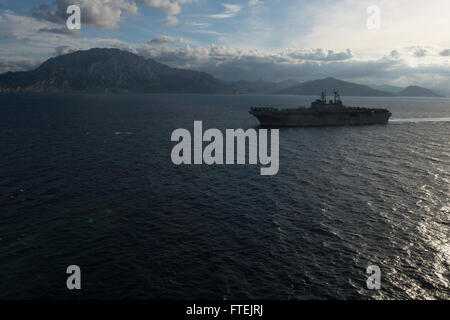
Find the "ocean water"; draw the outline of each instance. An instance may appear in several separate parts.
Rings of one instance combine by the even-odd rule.
[[[247,112],[250,106],[292,107],[309,102],[316,97],[277,96],[151,95],[30,95],[0,95],[0,299],[87,299],[334,299],[449,299],[450,231],[450,100],[433,98],[344,98],[347,105],[387,107],[394,113],[390,124],[358,127],[292,128],[280,129],[280,170],[277,176],[260,176],[258,166],[176,166],[172,164],[170,134],[176,128],[193,129],[193,120],[202,120],[204,128],[253,128],[259,123]],[[79,264],[82,274],[82,290],[69,291],[66,287],[66,267]],[[381,271],[381,290],[368,290],[366,267],[377,264]]]

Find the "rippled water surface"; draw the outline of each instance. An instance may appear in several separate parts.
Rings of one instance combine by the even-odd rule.
[[[193,129],[193,120],[202,120],[204,128],[252,128],[258,122],[247,113],[250,106],[294,106],[308,103],[314,97],[265,96],[136,95],[2,95],[0,101],[0,298],[115,298],[234,299],[249,298],[272,299],[348,298],[352,299],[385,298],[449,299],[450,232],[450,99],[346,98],[348,105],[388,107],[393,113],[391,124],[359,127],[294,128],[280,129],[280,170],[277,176],[260,176],[258,166],[176,166],[172,164],[170,134],[176,128]],[[66,290],[66,267],[73,264],[80,265],[82,272],[82,291],[75,292]],[[373,292],[366,287],[366,267],[373,264],[378,265],[382,271],[381,290]]]

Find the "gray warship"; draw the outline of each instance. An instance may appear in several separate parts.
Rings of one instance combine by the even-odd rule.
[[[279,109],[268,107],[257,107],[251,108],[249,112],[259,120],[262,126],[273,127],[322,126],[362,125],[377,124],[387,124],[392,114],[388,109],[382,109],[344,106],[339,94],[335,89],[334,94],[334,100],[330,100],[327,104],[326,92],[321,92],[321,98],[311,103],[311,107],[301,107],[289,109]]]

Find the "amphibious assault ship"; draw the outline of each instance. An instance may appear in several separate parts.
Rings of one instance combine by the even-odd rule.
[[[338,92],[334,90],[334,100],[331,100],[327,103],[325,91],[321,93],[321,98],[311,103],[311,107],[301,107],[290,109],[279,109],[268,107],[262,107],[251,108],[250,113],[256,117],[260,122],[262,126],[274,127],[299,126],[328,126],[351,125],[387,124],[392,114],[388,109],[381,109],[357,107],[348,107],[343,104]]]

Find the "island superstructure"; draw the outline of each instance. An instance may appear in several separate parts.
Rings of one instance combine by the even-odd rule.
[[[279,109],[268,107],[257,107],[251,108],[250,113],[256,117],[260,122],[262,126],[275,127],[318,126],[360,125],[377,124],[387,124],[392,114],[389,110],[385,109],[357,107],[350,107],[343,104],[338,92],[334,90],[334,100],[327,101],[325,92],[321,92],[321,98],[314,101],[309,108],[305,107],[301,107],[288,109]]]

